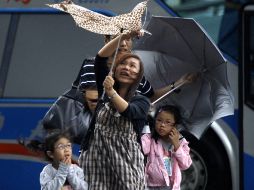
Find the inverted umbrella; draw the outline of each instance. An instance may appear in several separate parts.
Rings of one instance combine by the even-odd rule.
[[[66,0],[62,2],[57,4],[46,4],[49,6],[60,10],[69,13],[73,18],[77,25],[82,28],[90,31],[95,33],[107,35],[117,35],[121,33],[128,33],[126,32],[141,30],[142,28],[142,23],[141,19],[145,9],[146,9],[148,0],[142,2],[137,4],[131,12],[113,17],[109,17],[96,12],[90,10],[86,8],[75,4],[70,0]]]
[[[172,104],[177,105],[180,109],[184,118],[183,127],[199,138],[202,134],[212,122],[222,117],[233,114],[234,110],[234,100],[227,78],[227,65],[226,61],[219,50],[206,33],[193,19],[189,19],[168,17],[152,17],[146,29],[153,34],[151,36],[141,38],[134,48],[135,52],[140,56],[144,64],[145,75],[155,89],[165,86],[178,79],[184,74],[192,72],[199,72],[200,76],[195,82],[181,86],[181,93],[172,93],[164,98],[155,102],[156,106],[163,104]]]

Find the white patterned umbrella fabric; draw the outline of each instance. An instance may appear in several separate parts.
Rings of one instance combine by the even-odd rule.
[[[191,72],[199,72],[200,76],[195,82],[181,86],[181,93],[172,93],[156,103],[155,106],[169,104],[177,105],[180,109],[184,119],[183,127],[193,134],[199,139],[203,133],[212,122],[225,116],[234,114],[234,99],[227,78],[227,63],[223,56],[217,47],[212,41],[201,26],[193,19],[189,19],[170,17],[152,17],[146,29],[153,34],[152,36],[144,37],[140,39],[134,47],[135,53],[139,55],[144,63],[145,71],[145,75],[155,89],[165,86],[178,79],[184,74]]]
[[[136,5],[132,11],[128,13],[112,17],[109,17],[99,13],[93,11],[81,6],[74,4],[71,0],[67,0],[57,4],[45,4],[51,7],[65,12],[70,14],[73,18],[77,25],[82,28],[95,33],[107,35],[117,35],[121,33],[126,33],[132,31],[137,31],[142,29],[142,16],[147,6],[148,0],[142,2]]]

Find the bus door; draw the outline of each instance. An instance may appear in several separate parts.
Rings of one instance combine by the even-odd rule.
[[[243,7],[242,20],[242,55],[241,53],[242,69],[240,75],[241,87],[239,89],[241,90],[239,94],[241,95],[240,106],[241,104],[241,117],[240,121],[242,125],[242,147],[243,155],[242,153],[243,173],[243,181],[244,189],[246,190],[250,189],[254,189],[254,183],[253,178],[254,164],[254,144],[253,140],[254,130],[254,124],[253,126],[254,120],[254,4],[248,4]]]

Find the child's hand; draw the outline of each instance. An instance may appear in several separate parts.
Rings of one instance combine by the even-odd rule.
[[[63,163],[67,165],[71,165],[71,156],[65,156],[63,160],[62,161]]]
[[[175,151],[179,148],[180,144],[179,137],[180,139],[180,134],[178,130],[176,128],[172,128],[172,129],[169,134],[169,138],[174,147]]]

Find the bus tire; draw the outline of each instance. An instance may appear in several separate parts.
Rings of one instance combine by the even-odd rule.
[[[232,190],[232,186],[231,173],[229,161],[227,154],[223,145],[221,141],[213,130],[210,127],[201,138],[200,140],[199,140],[191,134],[187,132],[182,132],[183,136],[189,141],[189,145],[191,149],[190,154],[193,162],[190,168],[182,172],[182,177],[181,190],[213,190],[215,189]]]

